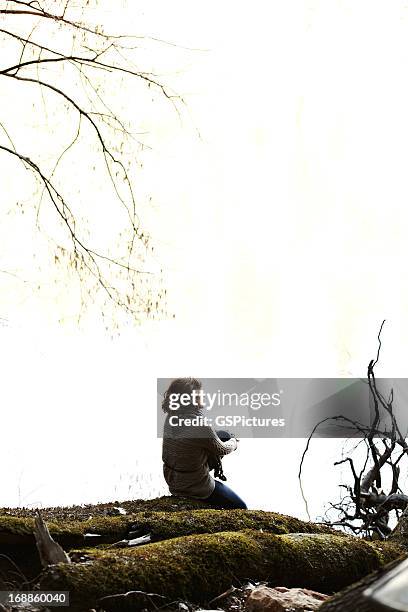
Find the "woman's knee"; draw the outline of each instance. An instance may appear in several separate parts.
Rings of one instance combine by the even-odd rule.
[[[247,509],[247,505],[246,504],[238,495],[234,494],[234,496],[231,500],[231,507],[235,509]]]
[[[215,481],[215,487],[213,492],[207,500],[206,499],[207,503],[211,503],[225,509],[247,509],[247,506],[243,500],[231,489],[226,485],[218,481]]]
[[[247,509],[247,505],[246,504],[234,491],[230,490],[229,489],[229,493],[226,499],[227,503],[229,503],[230,508],[237,509]]]

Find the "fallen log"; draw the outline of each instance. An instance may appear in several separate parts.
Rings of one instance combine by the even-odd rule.
[[[111,516],[104,514],[106,506],[96,506],[103,511],[89,518],[81,514],[82,520],[75,520],[73,513],[69,514],[69,519],[63,519],[64,513],[59,513],[57,508],[47,516],[59,516],[60,518],[47,521],[47,526],[51,537],[66,551],[80,548],[84,549],[113,544],[124,539],[134,539],[150,532],[152,541],[159,541],[184,535],[199,533],[214,533],[222,531],[240,531],[244,529],[261,529],[266,532],[280,534],[293,532],[320,533],[339,533],[323,525],[319,525],[276,513],[259,511],[202,509],[177,511],[143,511],[127,515]],[[34,535],[34,521],[31,510],[28,517],[23,517],[21,509],[16,509],[17,516],[11,513],[0,516],[0,575],[9,576],[13,569],[3,555],[15,562],[27,578],[32,579],[42,570]],[[41,511],[43,518],[47,515],[47,511]],[[170,502],[166,497],[166,505]]]
[[[115,549],[96,548],[77,553],[86,563],[59,564],[45,571],[40,582],[40,588],[46,590],[70,590],[72,609],[81,609],[94,607],[100,598],[135,590],[163,595],[172,600],[181,598],[203,605],[238,581],[247,579],[266,580],[272,585],[291,587],[302,587],[326,593],[333,593],[366,575],[400,554],[399,548],[381,543],[370,543],[354,537],[328,534],[292,534],[276,535],[259,531],[248,530],[239,532],[224,532],[212,534],[195,534],[154,543],[137,548]]]
[[[79,547],[95,545],[95,535],[98,544],[112,544],[126,537],[130,532],[133,539],[150,533],[152,542],[197,533],[214,533],[222,531],[239,531],[245,529],[261,529],[267,532],[278,534],[295,532],[310,533],[338,533],[326,526],[300,520],[296,518],[271,512],[257,511],[199,509],[186,511],[158,512],[145,511],[124,516],[98,516],[85,520],[62,520],[46,521],[51,537],[66,550]],[[35,520],[29,517],[0,516],[0,546],[35,546],[34,536]]]
[[[169,512],[210,508],[212,506],[201,501],[181,497],[168,495],[150,499],[142,499],[123,501],[118,501],[95,504],[88,504],[68,506],[61,506],[44,508],[40,511],[45,521],[72,520],[85,520],[99,516],[103,516],[110,515],[112,510],[119,506],[123,508],[127,514],[132,514],[147,511],[154,511]],[[16,508],[4,507],[0,509],[0,516],[5,516],[23,518],[35,518],[36,512],[35,508],[16,507]]]

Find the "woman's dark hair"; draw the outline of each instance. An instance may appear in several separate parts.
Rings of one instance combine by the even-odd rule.
[[[193,391],[200,391],[202,387],[201,381],[195,378],[178,378],[173,380],[164,394],[162,404],[162,408],[165,413],[169,413],[171,411],[170,404],[170,400],[172,395],[177,396],[184,394],[188,394],[191,396]]]

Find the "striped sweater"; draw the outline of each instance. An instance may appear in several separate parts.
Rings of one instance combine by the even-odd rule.
[[[210,475],[208,463],[209,457],[221,457],[231,452],[237,448],[237,442],[235,438],[222,442],[212,428],[207,425],[188,426],[184,425],[172,426],[169,421],[169,414],[164,423],[162,453],[164,477],[168,485],[171,494],[189,497],[197,499],[207,499],[213,491],[215,486],[214,478]],[[191,416],[197,416],[198,411],[191,411]]]

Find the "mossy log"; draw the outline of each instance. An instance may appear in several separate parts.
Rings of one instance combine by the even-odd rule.
[[[261,529],[269,533],[280,534],[296,532],[309,533],[336,533],[328,527],[272,512],[235,510],[195,509],[197,510],[166,512],[146,511],[117,517],[99,516],[85,520],[57,520],[46,522],[52,537],[67,550],[85,545],[84,534],[89,533],[100,535],[97,544],[112,543],[124,538],[131,528],[144,533],[151,533],[152,541],[159,541],[179,536],[197,533],[214,533],[222,531],[239,531],[245,529]],[[34,545],[34,519],[11,516],[0,516],[0,545]]]
[[[317,533],[336,533],[325,526],[306,522],[295,518],[271,512],[256,511],[203,509],[201,504],[201,509],[161,511],[160,512],[147,510],[123,516],[105,516],[101,513],[86,519],[82,513],[80,520],[74,520],[75,512],[65,513],[55,509],[47,514],[58,518],[47,521],[47,526],[53,539],[62,546],[65,551],[90,546],[111,544],[126,537],[130,529],[137,530],[141,533],[151,533],[151,541],[159,541],[184,535],[199,533],[214,533],[227,530],[234,531],[245,529],[261,529],[266,532],[277,534],[294,532]],[[21,509],[16,509],[15,513],[20,512],[20,517],[10,514],[0,516],[0,558],[0,572],[4,577],[15,571],[12,562],[17,564],[27,578],[34,578],[41,570],[40,559],[37,550],[33,533],[34,520],[30,511],[28,517],[21,516]],[[85,538],[85,533],[98,534],[96,538]],[[48,511],[42,511],[42,516],[46,515]],[[170,504],[166,498],[166,508]]]
[[[145,511],[159,511],[170,512],[186,510],[203,509],[211,508],[212,506],[202,501],[176,496],[169,495],[150,499],[141,499],[94,504],[90,504],[67,506],[50,507],[41,509],[41,513],[45,521],[60,520],[87,520],[94,517],[110,515],[111,511],[116,507],[122,507],[128,514],[132,514]],[[26,508],[22,507],[14,508],[4,507],[0,509],[0,516],[12,516],[20,518],[35,518],[36,512],[36,508]]]
[[[182,598],[203,605],[238,581],[246,579],[265,580],[271,584],[290,587],[300,586],[326,593],[332,593],[359,579],[397,556],[398,549],[368,542],[352,537],[328,534],[292,534],[276,535],[259,531],[248,530],[239,532],[225,532],[210,534],[197,534],[175,538],[132,549],[110,549],[96,548],[77,552],[77,558],[82,557],[85,563],[62,564],[49,568],[41,577],[40,588],[46,590],[70,590],[72,609],[79,610],[94,607],[98,599],[105,596],[137,590],[164,595],[171,600]]]

